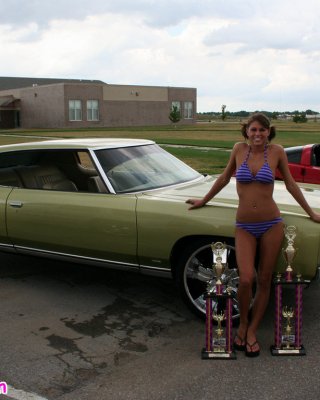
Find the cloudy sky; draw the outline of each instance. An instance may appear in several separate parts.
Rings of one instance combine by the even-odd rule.
[[[294,2],[290,0],[54,0],[0,0],[0,47],[1,51],[0,76],[96,79],[113,84],[126,84],[193,87],[197,88],[198,98],[198,111],[220,111],[222,103],[227,106],[227,111],[248,110],[290,111],[311,109],[320,112],[320,0],[308,0]]]

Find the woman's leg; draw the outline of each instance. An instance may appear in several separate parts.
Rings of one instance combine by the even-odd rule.
[[[252,311],[252,318],[247,331],[247,341],[250,345],[257,341],[256,334],[259,325],[265,312],[269,299],[272,276],[283,238],[283,223],[280,222],[268,230],[260,239],[260,248],[259,263],[257,281],[257,288]],[[249,351],[255,351],[259,350],[259,346],[257,342]]]
[[[248,326],[248,317],[250,306],[252,299],[252,288],[255,277],[255,268],[254,264],[255,260],[257,242],[256,238],[245,230],[241,228],[236,228],[235,236],[236,252],[237,263],[239,271],[239,276],[238,297],[240,316],[240,322],[235,341],[238,345],[245,345]],[[244,341],[241,344],[241,339]]]

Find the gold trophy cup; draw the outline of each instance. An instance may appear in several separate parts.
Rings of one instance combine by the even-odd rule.
[[[223,285],[221,279],[221,277],[225,269],[225,265],[223,265],[222,260],[223,260],[222,256],[224,253],[226,249],[226,245],[221,242],[216,242],[211,245],[211,246],[214,257],[213,258],[214,263],[213,267],[215,271],[216,275],[216,294],[218,295],[222,295],[223,289]]]
[[[285,278],[287,282],[291,282],[293,278],[293,271],[292,264],[293,260],[295,257],[297,250],[294,246],[294,242],[296,235],[296,227],[291,225],[292,226],[286,226],[284,230],[285,236],[287,240],[288,243],[286,248],[282,250],[283,252],[284,257],[287,263],[287,266],[285,274]]]

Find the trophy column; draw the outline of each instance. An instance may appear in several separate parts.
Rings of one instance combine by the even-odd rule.
[[[271,354],[275,356],[284,355],[305,355],[306,353],[302,341],[302,314],[303,298],[302,300],[303,287],[310,282],[303,279],[300,274],[293,275],[292,263],[297,251],[294,247],[294,240],[296,236],[296,226],[287,226],[285,229],[285,236],[288,242],[287,247],[283,250],[283,254],[287,263],[287,267],[283,276],[278,272],[275,281],[275,309],[274,344],[271,348]],[[294,289],[294,303],[293,307],[283,306],[283,288]],[[291,320],[294,320],[294,330],[292,325]]]
[[[202,359],[235,359],[236,357],[232,347],[232,317],[233,301],[232,292],[222,284],[221,277],[225,267],[222,262],[222,256],[226,249],[224,244],[220,242],[216,242],[211,246],[213,254],[213,267],[215,271],[216,279],[215,286],[211,288],[210,281],[207,288],[207,292],[205,296],[206,300],[206,339],[205,348],[202,349]],[[213,321],[217,321],[217,329],[213,330]],[[216,308],[214,313],[213,306],[213,302],[215,302]],[[225,320],[225,333],[222,325]]]

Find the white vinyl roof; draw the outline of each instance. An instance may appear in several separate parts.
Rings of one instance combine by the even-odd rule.
[[[91,149],[106,148],[129,147],[141,145],[147,145],[155,143],[149,140],[141,139],[134,139],[102,138],[75,138],[73,139],[63,139],[47,140],[35,142],[30,142],[8,145],[4,146],[0,146],[0,152],[11,151],[25,150],[48,149],[73,149],[71,148],[80,149]]]

